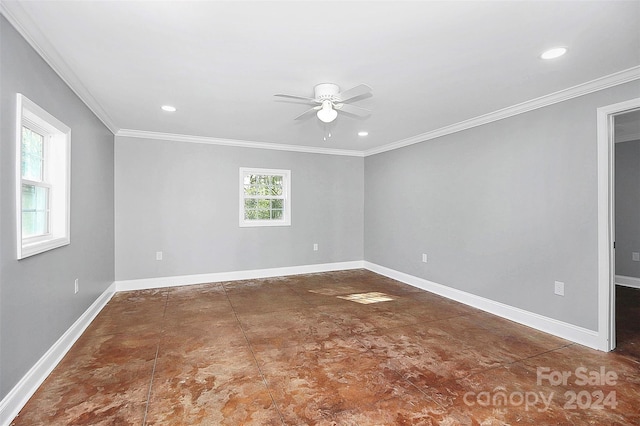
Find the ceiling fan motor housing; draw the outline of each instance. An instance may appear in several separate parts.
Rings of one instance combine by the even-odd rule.
[[[330,83],[322,83],[314,86],[314,95],[315,99],[320,100],[331,100],[335,99],[340,92],[340,89],[338,85]]]

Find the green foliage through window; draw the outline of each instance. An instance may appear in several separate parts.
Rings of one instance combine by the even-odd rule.
[[[286,190],[284,176],[275,174],[247,174],[243,176],[244,206],[244,220],[268,221],[272,220],[279,221],[283,220],[284,216],[285,202],[285,194]]]

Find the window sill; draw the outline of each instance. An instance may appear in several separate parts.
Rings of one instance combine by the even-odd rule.
[[[70,244],[70,238],[67,236],[61,237],[53,238],[28,244],[24,244],[20,247],[18,247],[18,260],[38,254],[60,247]]]
[[[256,220],[249,221],[241,221],[239,224],[240,227],[271,227],[278,226],[282,227],[287,226],[291,226],[290,221],[286,221]]]

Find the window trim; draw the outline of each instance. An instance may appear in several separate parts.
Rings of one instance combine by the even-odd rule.
[[[15,172],[16,200],[16,243],[18,260],[53,249],[70,244],[70,205],[71,129],[25,96],[19,93],[16,97],[16,163]],[[41,235],[22,238],[22,184],[32,182],[28,179],[22,179],[22,126],[43,132],[44,140],[44,147],[43,182],[35,182],[39,186],[45,186],[49,188],[48,206],[48,233]],[[54,161],[56,171],[50,170]]]
[[[240,167],[239,170],[239,227],[260,227],[283,226],[291,226],[291,171],[283,169],[270,169],[262,168]],[[265,175],[274,176],[283,176],[283,198],[284,202],[283,217],[281,220],[269,219],[271,220],[249,220],[245,219],[245,205],[244,182],[244,177],[249,174]]]

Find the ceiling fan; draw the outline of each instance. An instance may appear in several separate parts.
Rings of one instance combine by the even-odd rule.
[[[282,94],[277,94],[274,96],[303,100],[317,105],[294,118],[299,119],[304,117],[308,114],[315,111],[319,119],[325,123],[330,123],[337,117],[338,111],[342,111],[359,116],[365,116],[371,113],[371,110],[346,103],[358,97],[372,93],[372,88],[365,84],[361,84],[345,91],[341,92],[338,85],[331,83],[322,83],[314,86],[314,98],[294,95]]]

